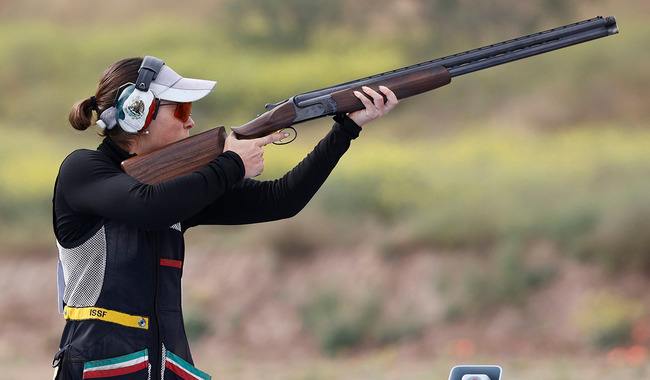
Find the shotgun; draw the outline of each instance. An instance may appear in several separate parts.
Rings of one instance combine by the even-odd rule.
[[[255,138],[264,136],[302,122],[338,113],[348,113],[364,108],[362,103],[352,92],[366,86],[377,90],[381,84],[391,89],[399,100],[438,88],[451,82],[451,78],[495,66],[619,33],[615,17],[598,17],[441,58],[297,95],[278,103],[266,105],[267,111],[244,125],[230,128],[240,138]],[[125,160],[121,165],[124,172],[144,183],[154,184],[194,172],[222,153],[226,134],[224,126],[220,126],[171,144],[158,150]]]

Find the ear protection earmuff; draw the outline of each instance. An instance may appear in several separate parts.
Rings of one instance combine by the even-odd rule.
[[[152,56],[146,56],[143,61],[138,71],[138,77],[135,84],[128,84],[120,93],[115,105],[117,122],[124,131],[131,133],[137,133],[145,130],[155,117],[158,102],[153,92],[149,89],[151,84],[156,78],[158,74],[164,65],[164,61]]]

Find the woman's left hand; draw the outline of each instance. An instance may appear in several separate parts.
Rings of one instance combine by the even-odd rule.
[[[384,97],[376,91],[368,87],[364,86],[362,89],[364,93],[358,91],[354,91],[354,95],[361,100],[365,107],[365,109],[359,110],[351,113],[347,116],[354,121],[357,125],[362,126],[369,122],[385,115],[397,105],[399,101],[394,93],[388,88],[384,86],[379,86],[379,90],[385,95],[387,100],[384,103]],[[373,99],[368,99],[368,96]]]

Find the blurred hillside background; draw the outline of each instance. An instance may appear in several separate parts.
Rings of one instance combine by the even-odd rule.
[[[144,1],[1,0],[0,13],[0,379],[35,379],[50,375],[49,363],[57,348],[63,320],[56,312],[56,247],[51,228],[51,193],[60,161],[75,148],[95,148],[101,139],[91,130],[78,134],[66,123],[69,110],[75,101],[93,95],[102,70],[122,57],[155,55],[185,76],[218,80],[215,92],[195,105],[196,132],[219,125],[240,126],[262,112],[264,104],[284,100],[292,95],[597,16],[617,16],[621,34],[454,79],[449,86],[405,101],[391,115],[366,127],[313,202],[295,219],[256,226],[201,228],[188,232],[184,298],[196,365],[217,378],[258,379],[444,379],[453,365],[486,363],[502,365],[509,379],[570,379],[582,377],[649,378],[650,318],[650,70],[650,3],[642,0],[430,0],[364,0],[348,1],[260,0]],[[267,147],[265,179],[277,178],[296,164],[330,128],[330,118],[299,125],[299,139],[286,147]]]

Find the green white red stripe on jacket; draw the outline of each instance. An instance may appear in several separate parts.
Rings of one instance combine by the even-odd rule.
[[[169,351],[166,351],[165,367],[180,377],[185,380],[210,380],[211,376],[199,370],[187,362],[176,355]]]
[[[118,376],[133,373],[145,369],[149,370],[149,361],[148,352],[146,349],[141,351],[126,355],[110,359],[91,361],[84,364],[83,379],[91,379]]]

